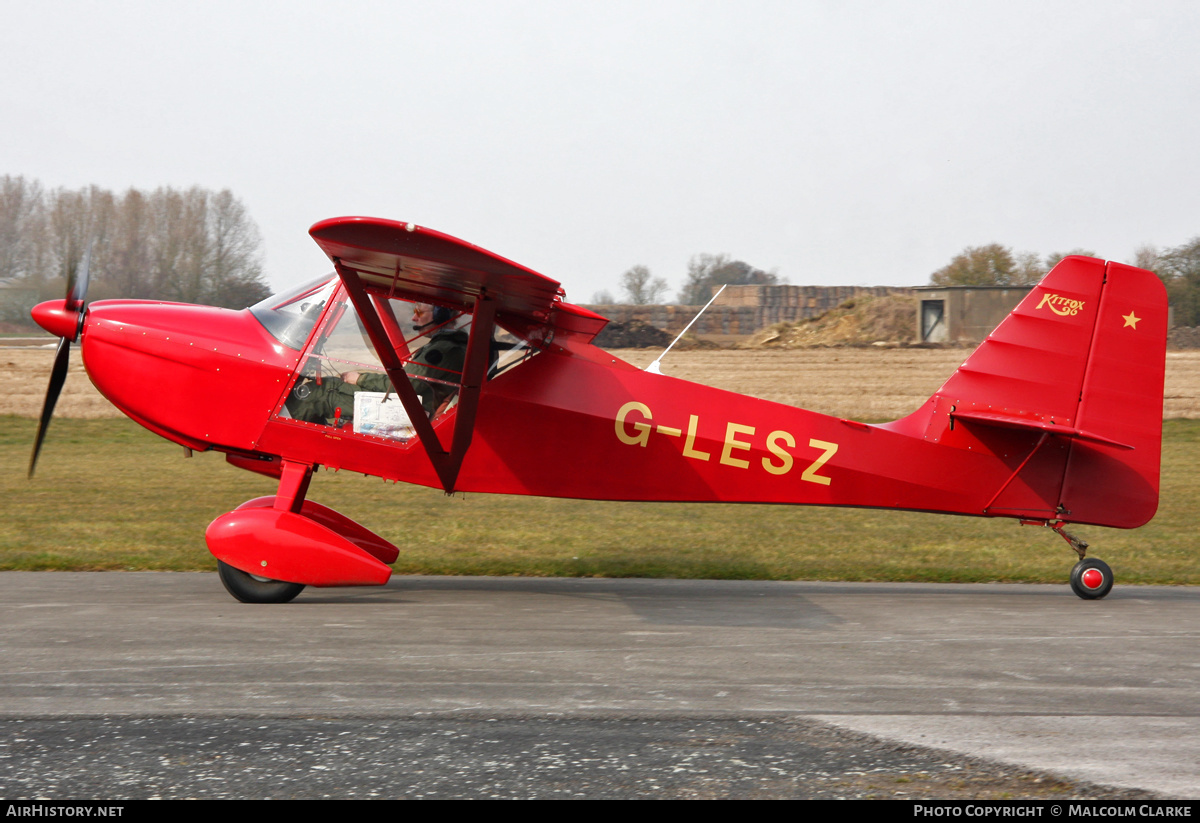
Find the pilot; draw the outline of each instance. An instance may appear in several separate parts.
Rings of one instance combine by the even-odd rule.
[[[426,412],[430,417],[457,389],[455,385],[461,380],[469,336],[467,331],[453,327],[453,322],[461,313],[443,307],[424,304],[413,304],[413,329],[423,331],[432,326],[438,327],[426,344],[415,353],[404,369]],[[395,391],[385,373],[350,371],[336,377],[324,377],[320,381],[306,380],[295,387],[287,404],[293,418],[323,424],[335,418],[345,422],[353,417],[354,395],[357,391],[384,392]],[[441,382],[430,382],[421,378],[432,378]]]

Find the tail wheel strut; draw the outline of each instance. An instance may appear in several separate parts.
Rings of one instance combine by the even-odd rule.
[[[1079,562],[1073,567],[1070,577],[1070,584],[1074,593],[1082,599],[1092,600],[1104,598],[1112,590],[1114,578],[1111,568],[1102,560],[1085,556],[1089,545],[1086,541],[1071,534],[1065,530],[1063,521],[1033,521],[1021,520],[1022,525],[1042,525],[1052,529],[1067,542],[1079,557]]]

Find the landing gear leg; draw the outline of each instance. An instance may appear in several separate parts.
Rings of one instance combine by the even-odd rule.
[[[1070,577],[1070,585],[1075,594],[1081,598],[1091,600],[1104,598],[1113,588],[1114,578],[1110,567],[1102,560],[1086,557],[1089,543],[1065,531],[1063,521],[1050,521],[1022,520],[1021,525],[1041,525],[1051,528],[1063,538],[1078,555],[1079,561],[1072,569]]]
[[[1069,544],[1079,557],[1079,562],[1073,567],[1070,577],[1070,585],[1075,594],[1082,599],[1094,600],[1103,598],[1112,590],[1114,579],[1110,566],[1098,558],[1087,558],[1086,553],[1089,543],[1065,531],[1062,521],[1046,523]]]
[[[219,578],[226,589],[236,600],[245,603],[287,603],[299,595],[305,588],[304,584],[270,578],[249,573],[220,559],[223,555],[213,549],[214,544],[206,531],[210,549],[218,559]],[[272,508],[284,512],[299,513],[302,509],[307,490],[314,470],[314,465],[283,460],[278,493],[272,500]],[[210,530],[219,522],[226,518],[228,514],[210,524]],[[256,500],[242,506],[253,506]],[[268,565],[263,559],[262,566]]]

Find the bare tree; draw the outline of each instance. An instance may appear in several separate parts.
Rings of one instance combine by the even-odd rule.
[[[243,204],[226,188],[210,198],[208,213],[208,233],[210,240],[208,275],[210,302],[224,306],[250,305],[267,296],[266,289],[262,281],[261,240],[257,227],[249,217]]]
[[[1029,252],[1014,253],[1009,247],[995,243],[984,246],[969,247],[954,257],[949,264],[931,275],[930,283],[934,285],[1026,286],[1035,284],[1051,269],[1067,256],[1076,255],[1095,257],[1095,251],[1078,248],[1065,252],[1055,252],[1042,259],[1035,253]]]
[[[22,177],[6,176],[0,178],[0,278],[41,279],[45,244],[40,242],[43,222],[43,197],[40,185],[35,181],[27,181]]]
[[[1170,303],[1174,310],[1176,323],[1185,326],[1193,326],[1200,325],[1200,235],[1178,247],[1167,249],[1157,255],[1155,271],[1165,283]]]
[[[659,303],[668,290],[668,283],[662,278],[653,278],[648,267],[641,265],[635,265],[626,271],[621,278],[621,288],[626,302],[638,305],[646,305]]]
[[[197,187],[184,191],[168,188],[155,190],[151,198],[152,230],[150,240],[152,277],[156,297],[187,303],[204,303],[206,298],[205,265],[207,254],[206,218],[207,193]]]
[[[49,197],[47,207],[47,224],[50,246],[51,277],[66,281],[73,275],[89,245],[93,245],[97,271],[101,270],[108,228],[114,209],[114,199],[111,192],[95,186],[90,186],[76,191],[64,189],[55,190]]]
[[[933,273],[930,281],[932,285],[1020,285],[1031,284],[1039,279],[1042,274],[1030,270],[1028,257],[1024,266],[1019,266],[1010,249],[997,243],[976,247],[969,247],[954,257],[948,265]]]
[[[143,192],[130,188],[118,203],[104,260],[104,287],[115,295],[131,298],[148,298],[154,295],[153,284],[148,275],[152,271],[150,241],[152,216],[150,203]]]
[[[1139,268],[1157,272],[1160,264],[1160,250],[1152,244],[1146,244],[1137,248],[1134,253],[1133,265]]]
[[[1065,252],[1054,252],[1046,256],[1043,273],[1047,272],[1064,259],[1069,256],[1075,256],[1096,257],[1096,251],[1080,248],[1075,248]]]
[[[1044,268],[1040,258],[1035,252],[1022,252],[1014,255],[1015,267],[1015,282],[1033,284],[1040,280],[1053,264],[1048,262]]]
[[[737,285],[773,285],[782,282],[775,271],[768,272],[757,268],[741,260],[733,260],[726,254],[697,254],[689,261],[687,278],[679,295],[679,302],[685,305],[702,305],[708,302],[712,295],[714,287],[724,284]]]
[[[87,247],[92,243],[92,296],[165,299],[242,308],[269,294],[263,281],[260,233],[241,202],[228,189],[217,193],[197,187],[185,190],[161,188],[149,194],[132,188],[119,198],[95,185],[77,190],[60,189],[45,193],[37,182],[18,177],[0,177],[0,277],[13,277],[36,285],[45,298],[61,293],[63,280],[71,275]]]

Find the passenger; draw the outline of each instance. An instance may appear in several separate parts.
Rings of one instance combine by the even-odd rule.
[[[466,330],[454,328],[451,324],[461,313],[442,307],[432,307],[426,304],[413,304],[413,327],[420,332],[434,325],[440,327],[411,358],[404,370],[430,418],[457,389],[455,385],[428,381],[420,378],[431,378],[448,383],[460,383],[469,336]],[[335,419],[339,425],[353,418],[354,394],[359,391],[388,392],[395,391],[387,375],[379,372],[349,371],[340,376],[306,380],[294,387],[287,406],[294,419],[323,424]]]

